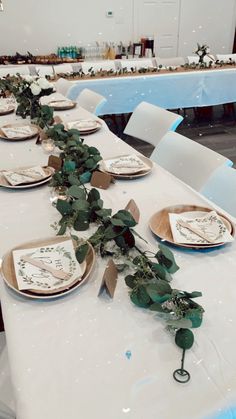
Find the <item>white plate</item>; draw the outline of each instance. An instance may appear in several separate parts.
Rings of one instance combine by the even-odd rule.
[[[19,185],[11,185],[7,182],[6,178],[2,175],[1,174],[2,171],[0,171],[0,186],[10,189],[24,189],[36,187],[48,182],[51,179],[54,172],[54,169],[51,167],[46,166],[48,167],[42,167],[46,175],[46,177],[41,180],[33,182],[21,184]],[[30,168],[30,166],[28,167],[23,167],[15,169],[16,170],[25,169]]]

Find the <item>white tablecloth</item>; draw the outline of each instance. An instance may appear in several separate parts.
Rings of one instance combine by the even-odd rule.
[[[173,371],[180,366],[181,351],[175,344],[172,337],[165,331],[163,322],[155,314],[136,307],[130,302],[127,288],[121,276],[113,299],[97,298],[105,263],[98,257],[95,269],[87,284],[66,297],[51,301],[31,301],[15,295],[1,282],[1,301],[5,325],[12,377],[15,394],[17,419],[120,419],[124,418],[135,419],[202,419],[219,413],[220,409],[228,408],[228,418],[232,418],[230,408],[236,401],[235,349],[236,343],[235,332],[236,314],[235,306],[236,294],[235,277],[236,269],[236,242],[213,251],[203,252],[186,251],[173,249],[180,269],[174,276],[172,286],[189,291],[200,290],[204,296],[198,299],[205,309],[203,327],[194,330],[195,344],[186,354],[185,367],[191,374],[191,381],[183,386],[174,381],[172,375]],[[101,192],[106,207],[112,207],[114,211],[125,207],[130,198],[134,198],[141,211],[141,218],[136,230],[147,239],[151,248],[157,249],[158,243],[148,228],[149,217],[156,211],[171,204],[205,204],[203,198],[160,167],[155,166],[153,172],[145,177],[131,181],[118,181],[107,190]],[[0,190],[0,256],[15,245],[26,241],[56,235],[49,225],[58,219],[58,213],[50,204],[50,188],[43,186],[26,191],[16,191]],[[0,142],[0,167],[13,167],[20,164],[46,163],[47,157],[39,146],[34,145],[34,140],[18,143]],[[86,143],[97,146],[104,157],[128,153],[133,150],[103,126],[101,130],[85,139]],[[76,109],[80,116],[84,115],[81,109]],[[131,351],[130,360],[126,355],[126,351]]]
[[[69,93],[69,97],[74,100],[84,88],[88,88],[97,92],[107,98],[107,102],[102,109],[102,114],[119,114],[132,112],[141,101],[145,101],[162,107],[168,109],[194,107],[223,104],[236,101],[236,69],[224,69],[220,70],[207,70],[178,73],[172,72],[163,74],[135,76],[100,79],[82,80],[74,82],[73,83]]]

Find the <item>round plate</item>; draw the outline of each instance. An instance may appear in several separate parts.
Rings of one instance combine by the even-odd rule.
[[[205,213],[213,210],[211,208],[203,207],[192,205],[177,205],[173,206],[167,207],[156,213],[152,216],[149,222],[149,226],[151,230],[157,237],[170,243],[176,246],[184,248],[198,249],[202,249],[218,247],[223,245],[225,243],[207,244],[203,244],[199,245],[178,243],[174,242],[169,221],[169,213],[176,213],[174,214],[185,213],[191,213],[191,217],[193,214],[193,212],[199,214],[200,211]],[[221,218],[226,227],[229,231],[232,236],[234,236],[235,232],[234,226],[229,219],[225,216],[217,212],[217,213]]]
[[[100,163],[99,168],[102,172],[109,173],[112,177],[120,179],[133,179],[137,178],[142,177],[148,174],[152,171],[153,166],[153,162],[148,158],[144,156],[138,154],[138,157],[149,167],[147,170],[139,171],[138,173],[128,174],[117,174],[110,172],[106,171],[103,165],[103,159]],[[119,156],[111,157],[110,159],[106,159],[109,160],[115,158],[123,157],[125,155],[123,155]]]
[[[72,102],[67,104],[69,105],[61,106],[60,107],[60,102],[57,103],[59,104],[51,105],[50,104],[48,105],[56,111],[63,111],[72,109],[76,107],[77,103],[78,102],[74,102],[70,101]]]
[[[23,189],[36,187],[48,182],[52,177],[53,174],[55,170],[51,167],[47,166],[46,167],[42,167],[45,173],[45,178],[44,178],[41,180],[26,183],[18,185],[10,185],[4,176],[1,174],[2,170],[0,172],[0,186],[10,189]],[[23,167],[15,169],[12,170],[24,170],[29,168],[32,166],[26,166],[28,167]]]
[[[39,133],[38,127],[32,124],[22,123],[15,123],[13,124],[8,124],[1,127],[4,128],[10,128],[26,126],[30,126],[32,131],[32,134],[29,135],[24,137],[16,137],[10,138],[6,137],[0,127],[0,138],[9,141],[21,141],[33,138],[34,137]]]
[[[3,116],[11,113],[14,112],[15,108],[14,106],[9,106],[7,110],[3,111],[2,112],[0,107],[0,116]]]
[[[93,248],[89,243],[89,250],[86,257],[85,262],[85,270],[81,278],[79,278],[73,283],[68,287],[64,287],[58,291],[59,290],[49,291],[43,291],[36,294],[35,291],[25,290],[19,290],[16,278],[15,273],[12,250],[26,249],[59,243],[70,239],[70,237],[60,236],[57,237],[42,239],[21,244],[21,245],[14,248],[6,254],[3,258],[1,269],[2,275],[5,282],[7,286],[22,296],[27,297],[31,299],[49,299],[58,298],[70,293],[77,288],[83,284],[87,281],[91,273],[94,266],[95,260],[95,253]],[[82,268],[83,271],[83,265]]]
[[[80,128],[76,126],[76,125],[69,129],[78,129],[80,131],[81,135],[88,135],[93,133],[100,129],[101,129],[102,125],[100,121],[96,120],[92,120],[87,122],[91,122],[91,126],[90,128],[88,123],[88,126]],[[82,122],[86,120],[76,120],[74,121],[69,121],[72,122]],[[68,127],[67,128],[68,130]]]

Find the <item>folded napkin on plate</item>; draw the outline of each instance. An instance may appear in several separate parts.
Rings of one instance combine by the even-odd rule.
[[[137,173],[141,171],[148,170],[149,166],[142,161],[137,155],[134,154],[132,155],[123,156],[103,161],[103,166],[105,170],[111,173],[118,174],[124,174],[129,173],[127,174]]]
[[[72,240],[68,240],[52,245],[48,245],[36,248],[26,249],[22,249],[13,251],[13,257],[16,276],[18,287],[21,290],[26,290],[28,289],[42,291],[53,290],[64,286],[68,286],[78,278],[80,278],[82,274],[81,268],[76,259]],[[38,261],[40,261],[54,269],[61,270],[71,275],[70,280],[63,280],[56,278],[49,272],[41,268],[34,266],[29,263],[22,260],[21,257],[26,255]]]
[[[1,173],[11,185],[15,186],[24,183],[30,183],[41,180],[49,176],[45,174],[45,173],[41,166],[36,166],[31,168],[25,169],[10,170],[2,171]]]
[[[55,102],[66,101],[68,100],[65,96],[59,93],[53,93],[50,95],[46,96],[42,96],[40,99],[41,106],[42,105],[48,105],[52,103],[50,102]]]
[[[95,129],[97,126],[97,121],[95,120],[75,120],[77,121],[73,121],[67,122],[67,125],[68,129],[72,129],[85,130]]]
[[[5,135],[8,138],[23,138],[29,136],[33,134],[33,132],[30,126],[26,125],[22,126],[14,127],[9,127],[1,128],[1,130]]]
[[[201,232],[211,239],[215,244],[225,242],[230,242],[234,240],[221,218],[214,210],[209,212],[205,212],[205,215],[201,215],[194,218],[190,216],[188,216],[186,212],[182,214],[169,213],[169,220],[173,238],[176,243],[191,244],[201,245],[202,244],[209,244],[209,242],[188,229],[178,224],[178,220],[188,223],[192,227]]]
[[[4,105],[0,103],[0,114],[2,112],[6,112],[10,109],[12,109],[12,106],[8,105]]]
[[[52,107],[63,107],[72,106],[73,104],[73,102],[71,100],[67,99],[63,100],[58,100],[60,101],[55,100],[48,102],[48,105]]]

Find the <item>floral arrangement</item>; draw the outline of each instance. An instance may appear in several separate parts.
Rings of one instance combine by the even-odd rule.
[[[199,64],[204,63],[204,57],[207,56],[213,61],[215,61],[213,57],[209,55],[210,53],[210,48],[206,44],[200,45],[198,42],[197,44],[197,50],[193,52],[198,55],[199,59]]]
[[[23,76],[18,75],[16,76],[8,76],[0,80],[0,89],[3,95],[13,94],[18,104],[16,111],[16,114],[20,116],[25,119],[28,116],[42,128],[48,124],[52,120],[53,112],[51,108],[47,106],[40,106],[40,98],[43,96],[49,95],[53,92],[53,88],[51,83],[45,78],[41,77]]]

